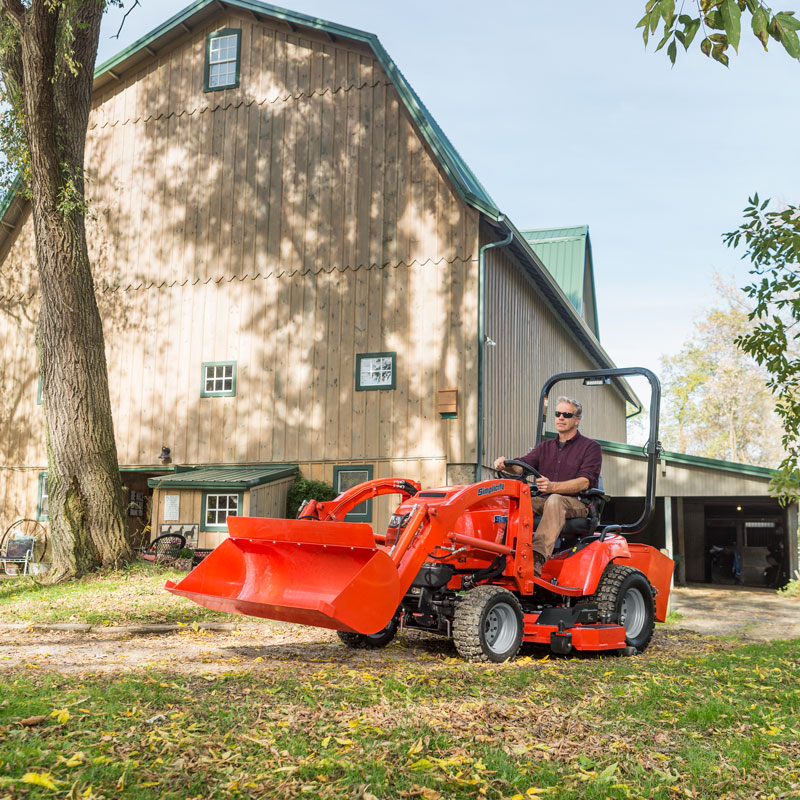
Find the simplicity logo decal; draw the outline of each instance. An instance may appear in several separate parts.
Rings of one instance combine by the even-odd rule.
[[[486,487],[480,488],[477,493],[479,497],[485,495],[492,493],[504,490],[504,483],[499,483]]]

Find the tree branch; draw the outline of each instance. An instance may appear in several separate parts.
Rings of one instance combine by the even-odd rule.
[[[140,5],[139,0],[135,0],[134,4],[132,5],[124,15],[118,30],[116,34],[109,38],[114,38],[119,39],[119,36],[124,26],[126,20],[128,16],[136,7]]]
[[[2,9],[15,24],[19,28],[21,28],[25,17],[26,9],[20,1],[21,0],[2,0]]]

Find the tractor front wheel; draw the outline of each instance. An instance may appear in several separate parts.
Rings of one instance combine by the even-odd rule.
[[[644,574],[635,568],[609,563],[601,578],[592,600],[597,604],[600,619],[608,619],[625,627],[627,645],[634,648],[639,652],[644,651],[652,638],[655,626],[655,611],[652,587]]]
[[[453,638],[456,649],[461,657],[468,661],[479,662],[502,662],[515,656],[521,645],[523,630],[523,613],[518,598],[508,590],[496,586],[484,585],[470,590],[456,606],[453,623]]]
[[[367,635],[363,634],[339,631],[337,632],[340,639],[347,647],[354,649],[377,649],[385,647],[394,639],[398,626],[397,622],[394,618],[385,628],[375,634]]]

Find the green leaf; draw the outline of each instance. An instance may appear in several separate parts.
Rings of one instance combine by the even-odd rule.
[[[725,30],[730,44],[738,54],[738,47],[740,39],[741,29],[741,11],[737,0],[723,0],[721,12]]]
[[[794,17],[794,12],[779,12],[774,19],[778,20],[782,28],[795,31],[800,30],[800,21]]]
[[[765,50],[767,49],[769,16],[765,9],[760,6],[754,13],[752,19],[752,29],[754,34],[761,42]]]
[[[666,43],[672,36],[672,31],[667,28],[661,40],[656,48],[655,52],[658,52]]]
[[[697,17],[696,19],[690,20],[690,23],[686,27],[684,33],[684,45],[687,51],[701,25],[701,20]]]
[[[654,7],[649,16],[650,32],[654,33],[658,26],[661,20],[660,12],[658,7]]]
[[[635,27],[637,29],[646,26],[647,22],[648,22],[649,16],[648,14],[645,14],[637,24]]]
[[[672,65],[674,66],[676,60],[677,46],[676,41],[674,37],[667,49],[667,53]]]
[[[713,42],[719,44],[723,44],[723,45],[728,43],[728,39],[726,34],[710,34],[709,39]]]
[[[724,30],[725,28],[721,12],[715,9],[715,10],[708,12],[705,18],[705,23],[710,27],[717,30]]]
[[[707,37],[703,39],[700,46],[702,53],[707,56],[710,56],[712,47],[712,42]]]
[[[671,25],[675,15],[675,4],[674,0],[662,0],[661,5],[661,15],[667,25]]]
[[[781,38],[781,42],[789,55],[793,58],[798,59],[800,58],[800,40],[797,33],[793,30],[785,30]]]
[[[725,45],[719,44],[715,44],[712,48],[712,58],[727,67],[729,63],[729,59],[725,53]]]

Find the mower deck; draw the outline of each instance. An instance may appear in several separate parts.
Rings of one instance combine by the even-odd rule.
[[[555,652],[565,654],[573,649],[581,651],[597,651],[620,650],[626,648],[626,633],[624,625],[599,623],[583,624],[579,623],[571,627],[565,626],[563,622],[558,624],[537,624],[540,614],[525,614],[523,620],[524,628],[522,642],[547,645]]]

